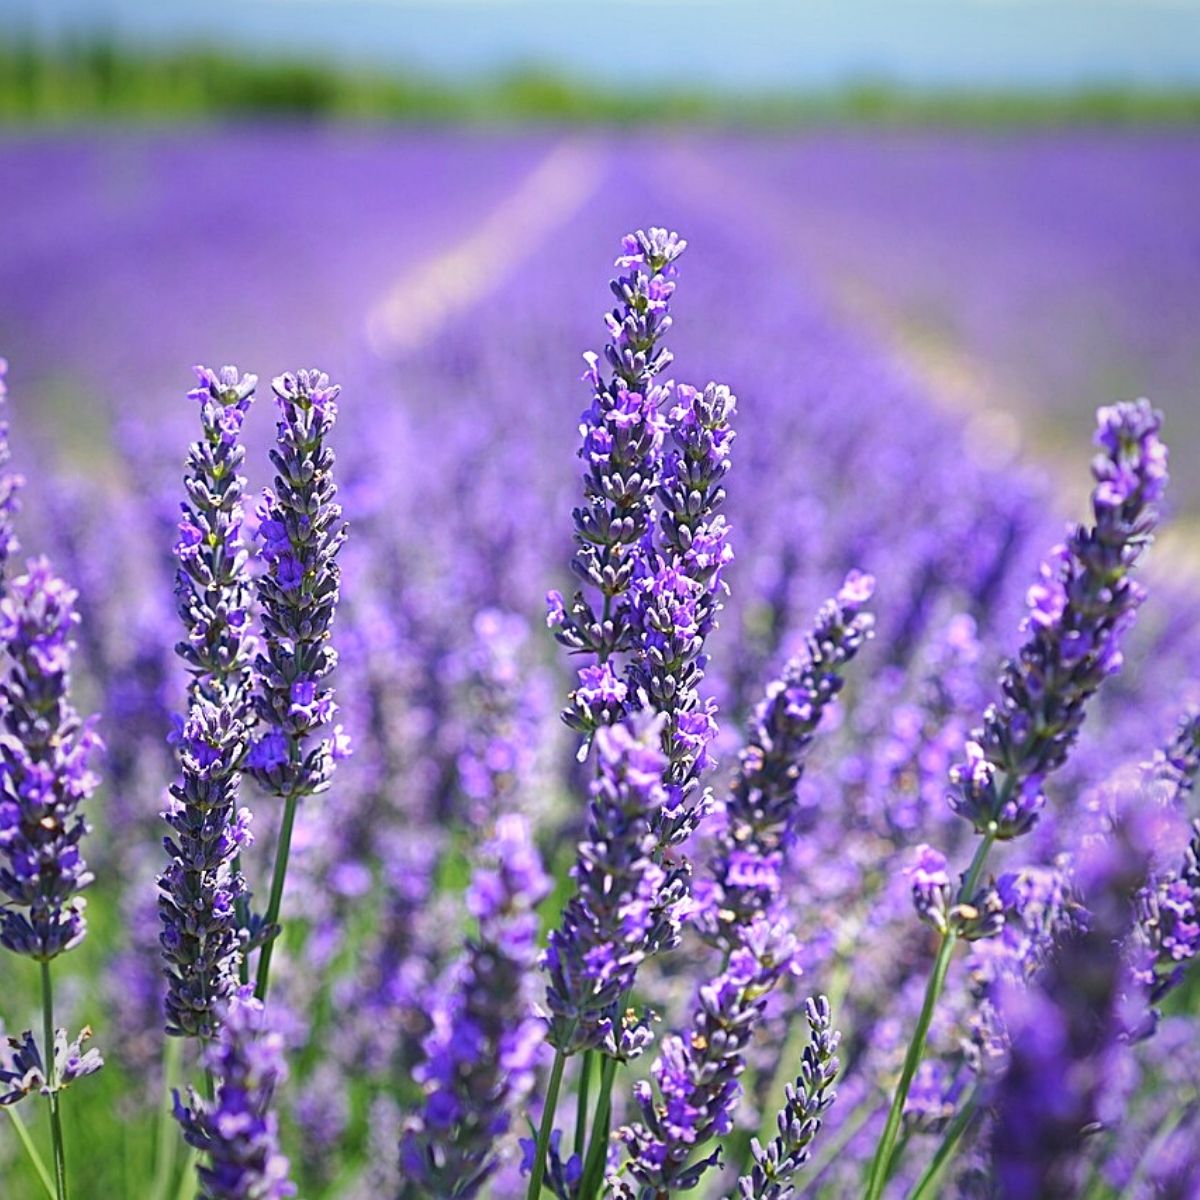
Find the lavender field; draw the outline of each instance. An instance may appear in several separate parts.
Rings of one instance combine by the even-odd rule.
[[[1200,137],[1188,132],[665,134],[403,132],[363,127],[235,126],[224,130],[37,134],[1,141],[0,347],[6,366],[0,768],[0,1028],[0,1198],[621,1197],[1195,1197],[1200,1195],[1200,811],[1200,609],[1194,572],[1200,445]]]

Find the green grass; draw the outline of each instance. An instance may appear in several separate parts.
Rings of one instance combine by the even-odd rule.
[[[533,68],[466,83],[400,71],[338,69],[299,59],[260,60],[205,46],[149,54],[101,38],[49,48],[28,40],[0,40],[0,122],[10,124],[140,120],[163,122],[256,115],[297,118],[392,120],[489,125],[540,121],[573,124],[619,124],[658,123],[782,127],[823,124],[989,126],[1050,126],[1068,124],[1189,124],[1200,122],[1200,88],[1152,91],[1100,86],[1068,91],[913,90],[876,81],[831,90],[741,94],[682,87],[666,89],[605,86]]]

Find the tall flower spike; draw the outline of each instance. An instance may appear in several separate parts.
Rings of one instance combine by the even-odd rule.
[[[247,567],[249,558],[242,539],[245,479],[239,472],[246,454],[240,438],[243,423],[253,401],[257,378],[253,375],[240,376],[235,366],[224,366],[219,373],[198,365],[195,370],[199,385],[188,394],[199,406],[203,436],[191,445],[187,459],[186,492],[175,550],[177,559],[176,594],[185,636],[176,649],[192,675],[190,693],[216,705],[228,705],[232,717],[245,723],[249,718],[251,672],[255,649],[250,620],[251,591]]]
[[[655,711],[665,714],[664,743],[673,802],[655,824],[661,845],[686,841],[708,808],[707,797],[693,798],[703,772],[710,764],[709,747],[717,732],[714,710],[699,695],[706,665],[705,642],[716,626],[722,596],[727,590],[723,575],[733,556],[728,527],[720,511],[725,499],[724,478],[729,468],[736,400],[727,387],[709,384],[703,392],[680,385],[669,421],[673,446],[665,460],[659,495],[662,552],[649,553],[638,569],[633,604],[639,638],[629,675],[636,690]]]
[[[158,880],[162,946],[168,983],[165,1008],[167,1032],[174,1036],[211,1037],[216,1031],[220,1012],[236,988],[241,951],[236,905],[245,895],[245,883],[235,865],[239,851],[250,843],[248,811],[238,809],[239,764],[244,752],[245,732],[228,705],[215,706],[197,694],[178,741],[182,778],[172,785],[165,817],[173,833],[163,840],[171,861]]]
[[[551,933],[544,961],[550,977],[547,994],[551,1043],[566,1053],[593,1046],[614,1056],[631,1057],[644,1046],[644,1029],[625,1029],[621,1006],[653,935],[657,901],[665,873],[651,858],[656,843],[651,830],[651,819],[665,801],[662,777],[666,762],[661,750],[661,719],[643,718],[601,729],[596,736],[599,773],[592,790],[587,833],[573,870],[577,890],[565,907],[560,928]]]
[[[223,1007],[218,1036],[205,1049],[205,1065],[217,1081],[216,1097],[208,1101],[191,1092],[187,1106],[175,1092],[175,1115],[189,1144],[206,1156],[197,1166],[201,1200],[283,1200],[296,1194],[289,1180],[289,1162],[279,1149],[278,1123],[271,1106],[276,1089],[286,1079],[283,1040],[271,1027],[262,1004],[243,987]]]
[[[1101,409],[1096,440],[1101,451],[1094,460],[1093,527],[1075,527],[1066,544],[1055,551],[1028,594],[1029,614],[1023,625],[1028,641],[1003,671],[1001,702],[989,708],[967,747],[967,760],[953,770],[951,805],[980,832],[1005,841],[1032,828],[1045,802],[1042,788],[1046,776],[1063,764],[1083,722],[1086,703],[1105,678],[1121,668],[1120,642],[1145,594],[1129,576],[1149,542],[1156,519],[1156,505],[1167,483],[1166,448],[1158,437],[1162,417],[1144,400]]]
[[[774,916],[779,902],[781,857],[789,836],[795,832],[797,792],[811,747],[824,714],[843,688],[845,668],[873,633],[874,617],[862,609],[874,593],[874,577],[852,570],[835,597],[822,606],[800,652],[787,663],[781,677],[770,684],[751,721],[748,739],[726,805],[726,825],[713,860],[711,882],[696,885],[699,928],[705,937],[726,951],[741,943],[741,929],[760,915]]]
[[[468,941],[465,954],[450,975],[443,1000],[434,1010],[432,1030],[424,1043],[425,1061],[416,1073],[427,1093],[421,1114],[409,1124],[400,1146],[405,1198],[469,1198],[478,1195],[496,1166],[495,1141],[507,1131],[514,1111],[525,1102],[532,1087],[542,1027],[533,1012],[527,983],[535,963],[538,925],[535,909],[549,886],[524,818],[512,813],[499,818],[494,837],[483,847],[484,865],[476,871],[468,895],[468,907],[479,924],[478,936]]]
[[[672,360],[660,343],[671,323],[668,308],[674,288],[675,262],[687,244],[675,234],[654,228],[626,236],[617,265],[621,273],[611,286],[620,304],[607,318],[611,339],[604,355],[614,374],[605,381],[596,354],[587,354],[584,377],[594,391],[591,405],[581,418],[582,446],[579,453],[585,464],[583,505],[574,511],[576,551],[571,567],[593,597],[577,592],[569,609],[558,592],[548,594],[548,622],[558,640],[574,653],[593,655],[597,664],[586,667],[563,715],[568,725],[586,736],[620,716],[626,692],[605,665],[613,655],[632,648],[635,636],[630,609],[630,593],[645,537],[652,530],[654,497],[660,481],[665,423],[660,410],[669,392],[653,382]]]
[[[0,911],[0,942],[15,952],[45,963],[81,942],[86,932],[82,891],[93,881],[79,847],[89,828],[79,809],[98,785],[88,761],[101,744],[92,720],[82,722],[69,701],[72,632],[78,620],[75,608],[76,593],[54,575],[45,558],[29,562],[27,573],[15,580],[0,607],[0,640],[9,650],[9,665],[0,688],[4,731],[0,738],[0,889],[8,901]]]
[[[795,1193],[791,1177],[808,1162],[812,1143],[820,1131],[823,1115],[836,1099],[833,1083],[840,1067],[836,1054],[841,1035],[832,1028],[832,1016],[828,1000],[824,996],[806,1001],[805,1014],[811,1038],[804,1051],[800,1076],[786,1088],[786,1102],[777,1119],[778,1134],[765,1150],[755,1138],[751,1150],[754,1164],[750,1172],[738,1179],[738,1200],[787,1200]]]
[[[701,989],[692,1029],[686,1036],[672,1035],[665,1037],[651,1072],[652,1080],[635,1083],[633,1095],[642,1119],[617,1131],[616,1138],[627,1147],[628,1157],[614,1183],[614,1194],[624,1200],[664,1197],[693,1188],[706,1171],[720,1161],[720,1149],[701,1159],[695,1157],[709,1142],[730,1132],[741,1087],[739,1079],[745,1068],[745,1052],[764,1009],[767,995],[779,980],[793,952],[792,939],[785,929],[760,921],[745,933],[744,944],[731,955],[725,971]]]
[[[259,510],[262,556],[268,569],[259,577],[258,590],[265,646],[256,661],[257,685],[255,708],[264,730],[247,756],[247,767],[264,787],[282,797],[313,795],[328,787],[336,760],[347,751],[339,730],[313,747],[310,738],[327,727],[337,709],[327,680],[338,658],[329,640],[339,597],[338,553],[346,537],[333,474],[334,455],[326,440],[336,420],[339,388],[330,384],[326,374],[313,370],[280,376],[272,382],[280,414],[272,460],[277,472],[274,490],[266,492]]]
[[[19,545],[13,526],[13,519],[19,507],[17,494],[24,483],[23,478],[9,469],[11,456],[8,437],[8,424],[5,414],[7,403],[7,378],[8,362],[0,356],[0,597],[5,593],[8,561],[18,552]]]

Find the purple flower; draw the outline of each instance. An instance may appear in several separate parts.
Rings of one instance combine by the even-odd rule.
[[[580,1048],[597,1047],[612,1055],[632,1053],[639,1031],[624,1031],[622,1006],[659,921],[670,921],[673,915],[657,908],[665,873],[651,858],[655,843],[651,828],[653,817],[666,800],[661,778],[666,763],[660,748],[660,721],[642,720],[632,729],[627,723],[601,728],[596,737],[599,773],[592,787],[587,836],[581,844],[574,872],[576,891],[564,909],[561,926],[550,934],[544,962],[550,977],[547,995],[551,1043],[569,1053]]]
[[[478,923],[478,936],[469,939],[463,956],[450,971],[433,1014],[433,1028],[423,1043],[424,1061],[414,1072],[426,1091],[422,1112],[409,1122],[401,1142],[401,1165],[406,1182],[401,1196],[414,1199],[431,1195],[469,1198],[478,1194],[496,1166],[495,1144],[531,1091],[542,1024],[534,1014],[528,985],[537,956],[537,905],[548,891],[548,882],[524,819],[510,813],[499,818],[493,837],[482,848],[483,864],[475,871],[468,894],[468,908]]]
[[[158,881],[161,948],[166,965],[167,991],[165,1007],[167,1033],[173,1036],[213,1037],[224,1005],[236,988],[242,952],[237,906],[246,896],[245,883],[236,865],[239,852],[251,842],[248,810],[238,808],[239,769],[244,747],[244,729],[228,707],[215,707],[197,693],[178,742],[181,778],[172,785],[165,817],[172,833],[163,840],[171,860]]]
[[[187,497],[178,526],[176,588],[178,611],[187,636],[176,648],[192,675],[190,694],[202,696],[212,705],[228,705],[234,718],[245,722],[249,715],[251,666],[256,646],[246,616],[250,601],[248,554],[242,539],[245,478],[239,472],[245,460],[245,447],[238,441],[242,423],[253,402],[257,378],[252,375],[240,376],[235,367],[225,366],[219,373],[198,365],[195,370],[199,385],[188,396],[199,404],[203,435],[189,447],[185,480]]]
[[[1154,506],[1166,483],[1166,453],[1157,437],[1161,418],[1145,401],[1100,410],[1097,440],[1106,452],[1093,462],[1095,526],[1075,528],[1065,546],[1055,550],[1028,596],[1030,614],[1023,627],[1028,641],[1003,671],[1001,704],[989,708],[967,747],[967,761],[953,768],[951,805],[982,834],[1008,840],[1030,830],[1044,805],[1044,778],[1064,763],[1083,723],[1085,704],[1107,676],[1120,667],[1119,643],[1143,598],[1142,589],[1128,577],[1150,539],[1156,518]]]
[[[823,997],[806,1000],[805,1015],[809,1030],[809,1041],[804,1050],[799,1076],[785,1088],[785,1104],[777,1116],[777,1135],[765,1149],[755,1138],[750,1149],[754,1165],[738,1180],[737,1200],[788,1200],[794,1193],[792,1177],[809,1159],[811,1146],[821,1128],[824,1114],[837,1098],[833,1085],[840,1067],[836,1054],[841,1035],[832,1028],[832,1016],[828,1000]]]
[[[2,596],[6,585],[6,572],[8,563],[18,551],[19,545],[13,525],[13,520],[19,508],[18,492],[24,485],[24,478],[8,469],[11,456],[8,438],[8,423],[4,415],[7,403],[7,394],[6,376],[8,368],[7,360],[0,356],[0,596]]]
[[[275,1091],[286,1078],[283,1037],[273,1030],[263,1005],[254,998],[249,988],[241,988],[222,1005],[219,1032],[204,1052],[205,1064],[217,1081],[215,1099],[205,1100],[192,1091],[186,1106],[175,1092],[175,1116],[182,1126],[186,1141],[206,1156],[197,1166],[201,1200],[283,1200],[296,1194],[289,1180],[289,1163],[279,1149],[278,1123],[272,1108]]]
[[[0,638],[9,650],[9,664],[0,687],[4,729],[0,740],[0,889],[7,901],[0,912],[0,944],[44,963],[78,944],[87,932],[81,893],[94,879],[80,853],[80,842],[90,828],[78,809],[98,785],[88,763],[101,744],[92,721],[82,722],[69,701],[72,632],[78,620],[75,608],[76,593],[53,574],[46,559],[31,560],[24,575],[14,581],[0,606]]]
[[[346,536],[333,475],[334,455],[327,441],[337,415],[337,390],[323,373],[312,370],[279,377],[272,382],[280,415],[272,460],[277,470],[273,489],[265,493],[260,512],[259,538],[267,568],[257,583],[266,645],[256,659],[256,713],[268,733],[259,740],[246,765],[260,783],[278,796],[314,795],[328,787],[341,748],[329,738],[311,746],[310,736],[327,726],[336,710],[327,680],[338,659],[329,639],[339,598],[340,571],[337,556]],[[288,751],[281,754],[276,739],[285,741]]]
[[[769,685],[764,699],[757,707],[730,794],[726,802],[726,825],[711,865],[714,891],[698,913],[697,925],[706,938],[727,951],[740,944],[741,929],[763,915],[778,919],[779,859],[794,829],[798,814],[797,791],[822,717],[844,686],[844,669],[872,634],[874,617],[860,610],[873,594],[874,579],[857,571],[850,574],[837,597],[822,606],[812,630],[806,636],[802,650],[786,665],[782,677]]]

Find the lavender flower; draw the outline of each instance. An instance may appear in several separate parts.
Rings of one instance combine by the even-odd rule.
[[[1179,868],[1159,875],[1138,890],[1135,899],[1140,947],[1136,955],[1138,979],[1146,989],[1151,1006],[1156,1004],[1183,981],[1187,969],[1200,954],[1200,819],[1192,825],[1192,835]]]
[[[236,367],[226,366],[218,373],[200,365],[194,368],[199,384],[188,396],[199,403],[203,437],[190,445],[185,482],[188,500],[183,506],[175,552],[177,558],[176,595],[186,637],[176,648],[192,675],[191,696],[201,696],[214,705],[227,705],[233,718],[245,722],[248,718],[251,667],[255,650],[250,621],[250,588],[247,569],[248,554],[242,542],[244,478],[238,473],[246,454],[240,438],[243,421],[253,401],[257,376],[239,376]]]
[[[228,705],[214,706],[198,693],[178,741],[182,776],[172,785],[165,817],[173,832],[163,842],[172,860],[158,881],[162,947],[168,984],[165,1010],[167,1032],[174,1036],[213,1037],[221,1010],[237,988],[242,949],[236,905],[246,894],[245,882],[235,866],[238,853],[251,843],[248,810],[238,809],[239,769],[245,746],[245,732]]]
[[[532,1011],[527,983],[536,959],[537,919],[534,911],[549,886],[524,818],[510,813],[498,819],[494,836],[483,848],[485,864],[476,871],[468,895],[468,905],[480,928],[446,982],[445,993],[433,1016],[433,1029],[424,1042],[425,1061],[416,1071],[427,1092],[421,1114],[410,1122],[400,1145],[405,1197],[467,1198],[477,1195],[496,1166],[495,1141],[507,1131],[514,1110],[526,1100],[533,1085],[536,1052],[542,1038],[541,1024]]]
[[[778,1134],[765,1150],[756,1138],[752,1144],[753,1168],[739,1179],[737,1195],[741,1200],[786,1200],[795,1193],[791,1178],[808,1161],[810,1148],[821,1127],[823,1114],[837,1099],[833,1084],[840,1067],[836,1054],[841,1035],[832,1028],[832,1016],[828,999],[807,999],[804,1010],[811,1038],[804,1050],[800,1076],[785,1089],[786,1103],[777,1118]]]
[[[592,787],[587,834],[573,870],[577,890],[564,909],[561,926],[550,934],[544,962],[550,977],[547,995],[551,1043],[566,1053],[587,1047],[602,1048],[611,1056],[629,1057],[641,1050],[647,1033],[639,1026],[624,1028],[622,1006],[655,930],[656,905],[666,875],[652,858],[656,842],[650,824],[666,799],[662,781],[666,761],[661,749],[661,719],[641,718],[599,730],[595,739],[599,773]]]
[[[328,725],[337,710],[327,681],[338,660],[329,640],[339,596],[338,552],[346,537],[333,476],[334,452],[325,442],[336,420],[338,390],[324,373],[313,370],[280,376],[272,382],[281,416],[271,457],[277,471],[274,491],[266,491],[260,510],[259,536],[267,569],[257,584],[266,649],[256,659],[257,688],[254,707],[265,730],[253,745],[247,758],[247,768],[265,787],[283,798],[316,794],[328,787],[335,761],[348,751],[340,731],[311,748],[308,738]]]
[[[191,1092],[187,1106],[175,1092],[175,1113],[188,1143],[207,1157],[196,1167],[200,1186],[199,1200],[281,1200],[296,1194],[289,1180],[289,1162],[279,1150],[278,1123],[272,1108],[274,1093],[286,1077],[282,1037],[271,1029],[264,1007],[243,987],[228,1000],[220,1014],[219,1033],[205,1050],[205,1064],[218,1082],[215,1098],[208,1101]]]
[[[0,356],[0,596],[6,587],[6,571],[8,562],[18,551],[19,545],[13,526],[13,519],[19,508],[18,492],[24,485],[24,479],[8,469],[11,456],[8,438],[8,423],[4,416],[7,400],[6,376],[8,368],[7,360]]]
[[[15,580],[0,607],[0,641],[9,649],[9,668],[0,686],[4,732],[0,737],[0,849],[0,889],[9,900],[0,913],[0,942],[15,952],[45,963],[78,944],[87,932],[81,893],[93,880],[79,846],[89,828],[79,809],[98,785],[88,761],[101,744],[92,720],[82,722],[68,700],[76,593],[53,574],[45,558],[29,562],[26,574]]]
[[[669,422],[674,447],[665,458],[660,492],[662,548],[638,564],[633,602],[639,649],[630,666],[630,680],[642,701],[668,718],[663,734],[668,766],[666,781],[672,790],[671,808],[654,822],[662,846],[687,840],[709,807],[707,798],[693,799],[701,774],[710,763],[708,748],[717,732],[713,706],[702,702],[699,689],[707,662],[703,646],[714,629],[726,586],[723,575],[733,556],[726,519],[718,512],[725,502],[724,477],[729,469],[736,399],[727,387],[709,384],[703,392],[680,385]]]
[[[586,464],[583,505],[574,512],[576,551],[572,567],[585,586],[602,598],[599,612],[583,591],[577,592],[568,610],[559,592],[548,595],[548,622],[558,640],[573,652],[593,655],[601,666],[615,654],[632,649],[636,637],[631,592],[644,552],[642,543],[652,529],[654,496],[659,486],[665,423],[659,411],[668,393],[653,381],[671,362],[671,354],[658,344],[672,323],[667,309],[674,289],[675,261],[687,246],[676,234],[654,228],[626,236],[616,265],[624,271],[611,285],[621,305],[607,317],[611,338],[604,355],[614,374],[609,382],[602,379],[597,355],[587,354],[584,378],[593,389],[592,405],[582,416],[580,456]],[[597,704],[588,684],[581,676],[581,687],[572,694],[563,720],[587,736],[616,717],[625,694],[611,710]]]
[[[1047,775],[1063,764],[1084,720],[1084,705],[1106,677],[1121,668],[1120,642],[1145,594],[1128,576],[1148,544],[1156,518],[1155,506],[1166,486],[1166,449],[1157,436],[1162,419],[1145,400],[1101,409],[1096,440],[1102,451],[1094,460],[1093,528],[1076,527],[1043,567],[1027,598],[1029,613],[1022,628],[1029,638],[1002,675],[1003,700],[986,711],[983,724],[968,744],[966,761],[953,770],[951,806],[981,833],[1003,840],[1022,835],[1033,826],[1045,802],[1042,786]]]
[[[836,596],[822,607],[800,653],[790,660],[779,679],[770,684],[754,715],[746,747],[741,751],[739,770],[725,805],[726,823],[712,867],[713,879],[696,889],[699,910],[697,922],[704,936],[727,951],[740,943],[740,930],[760,915],[778,918],[782,852],[797,823],[797,792],[821,718],[844,686],[844,669],[872,634],[874,618],[860,609],[873,595],[874,578],[853,570]]]
[[[84,1050],[83,1045],[91,1036],[91,1030],[85,1027],[77,1038],[69,1041],[65,1029],[55,1030],[54,1049],[55,1083],[46,1074],[42,1055],[31,1032],[26,1030],[19,1038],[6,1038],[0,1049],[0,1106],[15,1104],[25,1096],[36,1092],[49,1095],[51,1091],[61,1092],[78,1080],[95,1073],[104,1065],[98,1050]]]
[[[633,1094],[642,1119],[617,1131],[616,1138],[626,1146],[628,1155],[619,1176],[611,1180],[614,1194],[624,1200],[653,1200],[693,1188],[707,1170],[720,1162],[720,1149],[700,1159],[694,1156],[711,1141],[733,1129],[733,1113],[741,1090],[739,1078],[745,1068],[745,1054],[770,992],[787,968],[795,947],[786,929],[761,920],[745,932],[744,944],[730,955],[727,968],[710,983],[700,988],[697,1009],[689,1034],[665,1036],[651,1073],[653,1081],[638,1081]]]

